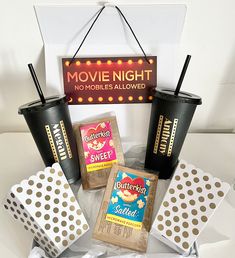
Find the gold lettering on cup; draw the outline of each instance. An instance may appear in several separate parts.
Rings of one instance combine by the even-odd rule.
[[[45,127],[49,142],[52,152],[55,162],[59,162],[59,160],[64,160],[68,158],[72,159],[72,154],[71,150],[66,131],[63,120],[59,121],[61,122],[55,124],[49,125],[45,125]]]
[[[167,155],[169,157],[171,156],[174,142],[176,130],[177,129],[178,119],[174,119],[173,122],[167,118],[162,115],[160,115],[159,118],[154,147],[153,153],[157,155],[158,151],[163,155]]]

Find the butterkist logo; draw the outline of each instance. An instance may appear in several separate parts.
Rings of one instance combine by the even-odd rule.
[[[172,121],[166,117],[165,117],[162,115],[160,115],[159,118],[156,135],[156,136],[153,153],[154,152],[156,154],[159,152],[163,155],[171,156],[172,152],[173,145],[174,143],[175,135],[177,127],[178,119],[175,119]]]
[[[111,137],[112,134],[109,127],[107,127],[105,122],[101,122],[103,123],[100,123],[96,126],[94,125],[85,130],[85,132],[82,128],[82,138],[84,143],[86,143],[89,149],[93,149],[97,151],[102,149],[105,145],[107,140]]]
[[[121,190],[122,191],[127,190],[131,193],[129,194],[135,194],[139,195],[140,194],[144,194],[144,196],[146,192],[146,188],[144,186],[144,180],[142,178],[138,178],[134,179],[134,180],[129,177],[125,177],[125,178],[115,184],[116,188]]]
[[[84,136],[83,140],[86,142],[89,142],[99,138],[105,138],[110,137],[111,132],[108,130],[106,131],[101,131],[97,133],[92,133],[91,135],[87,136],[88,135]]]

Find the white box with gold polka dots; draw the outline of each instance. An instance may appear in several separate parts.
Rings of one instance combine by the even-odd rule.
[[[63,172],[59,164],[55,162],[52,167],[48,167],[43,171],[38,172],[36,175],[31,176],[28,180],[24,180],[19,184],[13,186],[5,201],[4,206],[11,214],[15,219],[23,223],[25,229],[33,233],[35,241],[51,256],[56,257],[60,255],[63,251],[80,237],[89,229],[87,222],[73,193]]]
[[[171,182],[152,226],[151,230],[151,234],[181,254],[187,254],[199,235],[202,231],[226,195],[230,188],[230,185],[213,176],[190,164],[185,161],[181,160],[178,165],[174,174]]]

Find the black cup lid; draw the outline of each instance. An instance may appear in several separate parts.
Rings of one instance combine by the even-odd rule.
[[[58,95],[56,96],[52,96],[44,99],[47,101],[44,103],[41,102],[41,100],[38,100],[30,102],[19,107],[18,112],[20,114],[26,114],[30,112],[41,111],[57,105],[62,103],[66,103],[67,102],[66,97],[66,95]]]
[[[180,91],[178,95],[174,95],[174,90],[170,89],[162,88],[157,88],[157,89],[155,92],[154,97],[155,97],[170,101],[187,103],[199,105],[203,103],[202,102],[201,97],[197,96],[197,95],[186,92]]]

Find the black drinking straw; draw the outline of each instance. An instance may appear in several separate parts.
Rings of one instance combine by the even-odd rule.
[[[178,82],[177,85],[176,89],[175,90],[174,95],[178,95],[179,92],[183,81],[185,75],[188,67],[189,61],[190,63],[191,55],[187,55],[182,71]]]
[[[42,103],[43,105],[46,102],[44,96],[40,85],[34,69],[32,64],[30,64],[32,63],[28,64],[28,67],[30,71],[32,77],[38,93]]]

